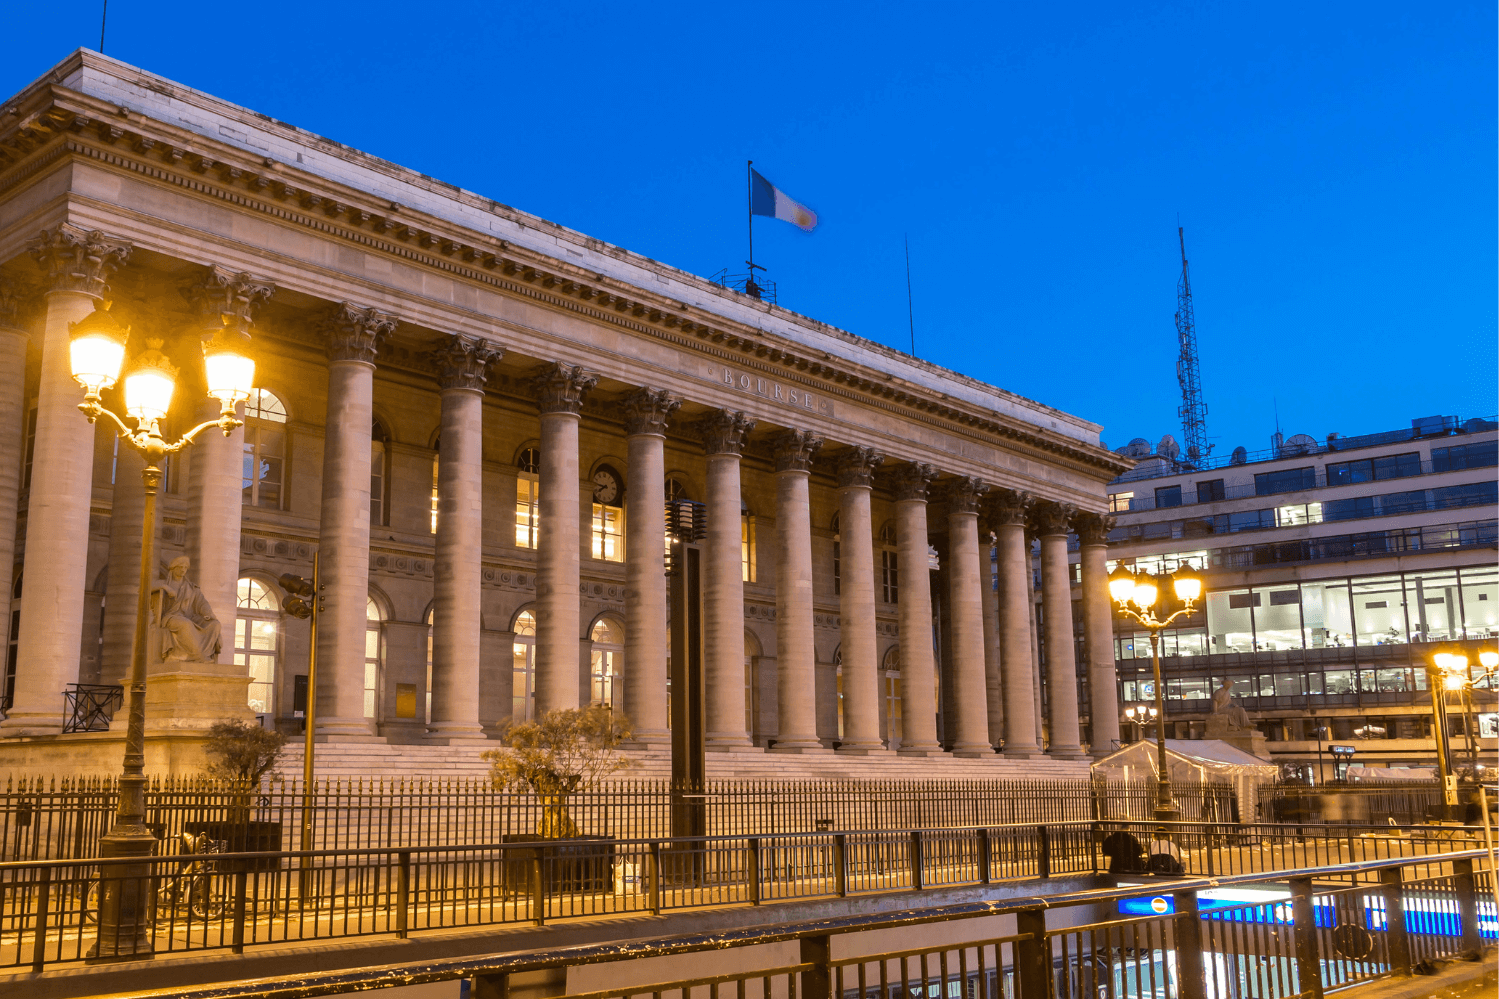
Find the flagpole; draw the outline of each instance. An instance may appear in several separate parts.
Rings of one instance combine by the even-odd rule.
[[[748,258],[750,280],[753,281],[753,212],[752,208],[753,202],[752,161],[747,159],[747,211],[749,246],[749,260]]]
[[[912,294],[908,233],[905,237],[906,272],[908,291],[908,316],[910,327],[911,351],[912,357],[916,356],[914,333],[914,310]]]

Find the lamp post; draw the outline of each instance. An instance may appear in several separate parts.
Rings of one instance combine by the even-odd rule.
[[[1451,819],[1458,802],[1455,776],[1452,765],[1446,693],[1448,689],[1460,689],[1462,683],[1461,674],[1466,668],[1468,658],[1460,653],[1442,651],[1434,654],[1426,666],[1432,703],[1433,720],[1438,769],[1442,792],[1442,818]]]
[[[1135,741],[1141,741],[1143,737],[1143,726],[1150,719],[1155,719],[1158,715],[1157,708],[1141,704],[1132,706],[1126,709],[1125,714],[1128,720],[1134,724],[1136,737]]]
[[[1133,573],[1120,564],[1108,579],[1109,592],[1120,612],[1146,628],[1150,633],[1155,699],[1155,714],[1158,761],[1158,789],[1155,815],[1156,821],[1174,821],[1179,815],[1179,809],[1172,798],[1167,763],[1164,734],[1165,710],[1159,651],[1159,637],[1161,632],[1179,617],[1193,612],[1195,602],[1202,596],[1203,580],[1184,562],[1171,576],[1173,592],[1183,606],[1163,619],[1157,617],[1154,609],[1159,595],[1160,585],[1156,577],[1147,572]]]
[[[1476,797],[1492,872],[1497,869],[1493,833],[1491,827],[1486,789],[1478,775],[1477,752],[1472,714],[1472,689],[1476,682],[1468,656],[1460,651],[1440,651],[1432,656],[1432,662],[1427,666],[1435,713],[1438,702],[1445,708],[1445,690],[1460,690],[1463,702],[1464,734],[1472,755]],[[1456,779],[1450,773],[1450,751],[1444,754],[1444,739],[1438,739],[1439,764],[1442,771],[1444,805],[1450,818],[1450,808],[1457,804]],[[1477,654],[1482,671],[1480,678],[1487,678],[1499,671],[1499,650],[1484,650]],[[1445,722],[1445,709],[1439,715]]]
[[[145,350],[136,355],[124,373],[124,403],[127,416],[137,424],[133,432],[119,416],[103,406],[100,393],[120,380],[128,332],[102,307],[71,326],[70,359],[72,376],[86,391],[79,408],[91,423],[106,415],[118,428],[120,441],[143,455],[145,499],[135,637],[129,674],[130,706],[116,817],[112,830],[101,838],[100,857],[122,859],[102,869],[97,939],[86,957],[90,963],[154,957],[148,929],[151,923],[151,853],[156,840],[144,822],[144,740],[147,624],[154,571],[154,531],[156,494],[161,480],[163,458],[186,447],[202,432],[214,426],[227,436],[242,423],[235,416],[235,405],[250,396],[255,364],[245,353],[246,335],[224,328],[202,344],[208,395],[221,401],[221,416],[193,428],[173,443],[163,439],[159,423],[168,413],[178,370],[161,351],[161,339],[147,337]]]

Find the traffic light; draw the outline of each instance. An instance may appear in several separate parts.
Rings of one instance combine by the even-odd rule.
[[[312,582],[303,577],[287,573],[279,577],[280,586],[289,594],[283,605],[283,610],[292,616],[301,619],[306,619],[312,617],[315,592]]]

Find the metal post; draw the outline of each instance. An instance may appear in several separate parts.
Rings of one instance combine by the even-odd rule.
[[[398,938],[407,939],[409,931],[411,854],[409,850],[403,850],[398,853],[398,869],[396,930]]]
[[[920,830],[913,830],[910,834],[909,854],[911,882],[911,890],[916,891],[924,890],[923,863],[923,849],[922,834]]]
[[[1173,894],[1175,912],[1173,929],[1174,939],[1174,950],[1177,962],[1178,999],[1207,999],[1208,992],[1203,957],[1201,920],[1195,891],[1180,891]]]
[[[761,840],[757,837],[753,837],[748,840],[746,855],[746,872],[749,901],[752,905],[759,905],[761,901]]]
[[[1454,885],[1460,916],[1460,930],[1464,955],[1471,954],[1476,960],[1482,951],[1482,942],[1479,931],[1478,918],[1477,895],[1474,874],[1474,863],[1470,860],[1458,860],[1453,862]]]
[[[1017,911],[1015,915],[1017,934],[1029,934],[1029,939],[1018,940],[1014,947],[1014,968],[1019,999],[1051,999],[1052,985],[1052,967],[1050,941],[1046,937],[1045,913],[1043,909],[1031,908]]]
[[[1442,796],[1441,817],[1445,820],[1452,819],[1457,800],[1455,782],[1452,771],[1443,674],[1433,663],[1427,663],[1426,670],[1432,702],[1433,722],[1436,729],[1434,734],[1438,759],[1438,776],[1442,783]]]
[[[1317,999],[1324,999],[1313,897],[1313,889],[1310,879],[1297,878],[1290,881],[1294,925],[1293,930],[1297,976],[1297,988],[1301,996]]]
[[[235,872],[234,891],[234,904],[232,950],[233,954],[243,954],[244,944],[247,886],[248,873],[245,868],[244,861],[239,861],[239,870]]]
[[[528,851],[530,855],[531,887],[531,913],[533,921],[539,926],[545,924],[546,912],[546,895],[543,868],[543,847],[536,847]]]
[[[986,828],[981,828],[977,831],[978,851],[978,878],[980,883],[986,885],[992,882],[991,852],[990,831]]]
[[[830,936],[826,934],[803,937],[800,941],[800,962],[814,964],[813,968],[803,972],[800,999],[833,999],[831,958],[830,953]]]
[[[1048,879],[1051,875],[1051,857],[1049,828],[1043,825],[1036,828],[1037,843],[1038,877]]]
[[[1385,920],[1385,930],[1390,966],[1395,973],[1407,976],[1412,974],[1412,965],[1407,926],[1404,909],[1402,869],[1397,866],[1380,870]]]
[[[313,552],[312,591],[310,602],[310,639],[304,730],[303,800],[301,822],[300,851],[312,851],[314,841],[313,796],[317,678],[316,668],[318,632],[317,623],[321,592],[319,573],[319,553]],[[311,858],[304,856],[299,865],[305,870],[311,865]]]
[[[52,868],[44,865],[40,870],[36,888],[37,892],[36,927],[33,951],[32,972],[40,975],[44,969],[49,911]]]
[[[848,893],[847,880],[847,846],[845,834],[835,834],[833,838],[833,861],[835,880],[834,886],[836,895],[840,897],[846,897]]]
[[[653,914],[659,915],[661,911],[661,845],[659,841],[652,841],[649,845],[649,851],[647,857],[647,882],[648,904],[649,911]]]
[[[1159,650],[1160,626],[1149,629],[1151,644],[1155,699],[1157,711],[1156,724],[1158,768],[1157,800],[1154,817],[1158,821],[1175,821],[1179,816],[1179,810],[1172,798],[1165,743],[1164,728],[1166,717]]]

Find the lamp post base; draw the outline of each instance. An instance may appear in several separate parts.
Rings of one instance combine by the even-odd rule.
[[[157,840],[147,827],[137,824],[116,826],[100,840],[100,857],[105,858],[121,858],[122,862],[101,866],[97,938],[87,954],[85,963],[92,964],[154,959],[154,946],[151,931],[154,920],[154,881],[151,856]]]

